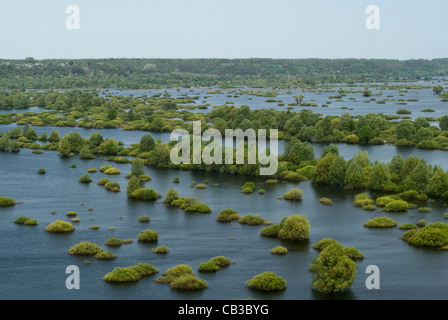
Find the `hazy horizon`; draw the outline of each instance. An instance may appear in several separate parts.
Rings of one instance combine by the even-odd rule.
[[[320,0],[314,1],[280,0],[275,2],[266,0],[254,1],[229,0],[225,2],[214,0],[173,0],[159,1],[117,0],[113,1],[99,0],[93,2],[85,0],[50,0],[44,1],[18,0],[0,3],[0,26],[4,45],[0,49],[0,59],[21,59],[32,57],[38,60],[47,59],[118,59],[122,58],[151,59],[240,59],[261,58],[284,59],[358,59],[429,60],[448,57],[448,43],[442,39],[444,30],[448,30],[448,21],[445,17],[448,7],[448,2],[443,0],[414,1],[356,0]],[[367,29],[365,23],[369,16],[365,10],[370,4],[379,7],[380,29]],[[76,5],[80,11],[79,30],[67,30],[66,21],[70,14],[66,13],[67,6]]]

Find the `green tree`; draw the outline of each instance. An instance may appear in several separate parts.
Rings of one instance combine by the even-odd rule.
[[[92,133],[88,140],[89,148],[92,150],[96,148],[101,145],[104,141],[104,139],[102,135],[98,132],[93,132],[95,133]]]
[[[88,146],[86,145],[80,152],[80,159],[93,159],[97,158],[93,154]]]
[[[59,142],[58,149],[60,155],[63,156],[68,156],[71,152],[71,147],[70,143],[69,138],[66,134]]]
[[[440,129],[444,131],[447,130],[448,130],[448,115],[444,115],[446,116],[442,116],[440,120],[439,125]]]
[[[337,156],[332,163],[329,173],[329,183],[333,185],[343,186],[345,178],[348,165],[344,158],[340,156]]]
[[[438,84],[439,85],[435,85],[433,88],[433,92],[438,95],[444,90],[444,87],[442,85]]]
[[[307,142],[301,142],[295,139],[287,143],[285,150],[286,160],[294,163],[299,164],[304,161],[314,161],[315,157],[314,151],[312,145]]]
[[[13,152],[15,153],[20,152],[19,142],[18,141],[14,139],[15,140],[11,140],[9,144],[8,151]]]
[[[357,153],[353,159],[357,164],[363,168],[369,166],[370,164],[370,159],[367,150],[363,150],[365,151],[358,151]]]
[[[55,130],[51,132],[49,138],[48,136],[48,141],[53,142],[59,142],[60,140],[61,139],[59,134],[57,130]]]
[[[293,215],[282,219],[280,224],[281,228],[278,234],[278,239],[289,240],[304,240],[309,239],[310,229],[310,224],[305,215]]]
[[[440,198],[448,189],[448,178],[446,174],[443,170],[442,168],[438,168],[434,175],[433,176],[429,181],[429,182],[427,186],[426,193],[430,196],[434,198]]]
[[[397,139],[404,139],[409,141],[413,139],[415,134],[415,129],[411,122],[407,121],[402,121],[397,127],[397,133],[396,131]]]
[[[144,161],[142,159],[138,158],[137,158],[132,161],[131,171],[131,175],[134,176],[138,177],[143,174],[145,173],[144,165]]]
[[[151,123],[149,129],[150,131],[154,131],[157,132],[162,130],[165,124],[163,119],[159,117],[156,117]]]
[[[154,138],[149,134],[143,136],[140,141],[139,152],[142,153],[144,152],[148,152],[154,149],[155,145]]]
[[[411,189],[421,193],[425,191],[427,187],[429,180],[429,169],[426,162],[421,158],[418,164],[412,171],[406,179],[404,186],[404,190],[409,190]]]
[[[381,190],[383,185],[387,184],[390,180],[390,174],[385,164],[383,163],[375,163],[370,173],[369,182],[368,184],[370,189],[375,190]]]
[[[328,153],[324,158],[320,158],[317,160],[316,167],[315,181],[319,183],[328,184],[330,183],[329,174],[333,162],[337,156],[336,155],[332,153]]]
[[[332,243],[323,250],[321,252],[319,256],[309,268],[314,274],[312,282],[312,288],[317,291],[323,293],[328,293],[332,294],[336,293],[345,292],[351,288],[356,276],[356,264],[354,261],[344,254],[343,247],[338,243]]]
[[[156,145],[156,147],[151,152],[150,159],[149,157],[150,164],[159,167],[166,167],[170,165],[170,150],[169,146],[165,143],[160,143]]]
[[[141,183],[137,176],[133,176],[129,179],[128,184],[126,190],[126,191],[128,198],[131,198],[132,193],[137,190],[140,189],[141,185]]]
[[[321,158],[324,158],[328,153],[332,153],[337,156],[339,156],[339,150],[337,146],[333,144],[331,144],[329,145],[324,147],[321,153]]]
[[[365,178],[364,173],[362,168],[356,161],[352,161],[349,165],[346,172],[346,176],[344,181],[344,185],[347,187],[356,189],[361,187],[364,186],[365,180]]]
[[[166,204],[170,204],[174,201],[178,199],[179,199],[178,193],[172,188],[170,188],[167,193],[163,202]]]

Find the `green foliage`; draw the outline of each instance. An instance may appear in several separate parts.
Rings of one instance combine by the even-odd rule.
[[[209,261],[210,262],[202,263],[198,266],[198,271],[201,272],[215,272],[220,270],[220,267],[213,262]]]
[[[254,192],[255,184],[251,182],[246,182],[241,188],[241,192],[247,194],[253,193]]]
[[[143,136],[140,141],[140,145],[139,148],[140,153],[152,151],[155,147],[155,144],[154,139],[150,134]]]
[[[350,247],[344,247],[343,250],[344,254],[354,261],[364,259],[364,255],[357,249],[354,247],[348,246]]]
[[[360,207],[365,210],[369,210],[371,205],[372,207],[374,202],[366,193],[355,194],[353,205],[357,207]]]
[[[139,158],[137,158],[132,161],[131,171],[131,175],[133,176],[137,176],[138,177],[144,174],[145,173],[144,166],[144,161]]]
[[[41,169],[38,169],[37,173],[40,174],[46,174],[46,170],[43,168],[39,168]]]
[[[278,246],[273,248],[269,251],[273,254],[278,255],[283,255],[287,253],[288,252],[287,248],[286,248],[282,246]]]
[[[71,255],[77,255],[84,256],[95,255],[103,251],[103,249],[97,245],[88,241],[84,241],[73,246],[67,252]]]
[[[155,231],[149,229],[142,231],[138,236],[138,241],[145,242],[156,242],[158,239],[158,233]]]
[[[424,227],[425,227],[426,223],[426,221],[422,219],[420,220],[416,223],[416,226],[421,228]]]
[[[126,191],[128,198],[131,198],[133,192],[141,188],[141,183],[137,177],[135,176],[133,176],[129,179],[128,184],[126,190]]]
[[[77,216],[77,212],[72,211],[68,211],[66,214],[67,217],[76,217]]]
[[[150,216],[148,215],[141,215],[140,217],[139,215],[138,221],[141,222],[150,222]]]
[[[59,220],[52,223],[45,228],[45,231],[52,233],[65,233],[74,231],[76,229],[68,222]]]
[[[189,275],[194,275],[194,271],[193,270],[189,265],[181,264],[182,265],[177,265],[167,270],[163,273],[161,277],[155,279],[155,282],[160,283],[170,283],[177,278],[182,276]]]
[[[171,205],[172,202],[179,199],[178,193],[172,188],[170,188],[167,193],[163,202],[166,204]]]
[[[280,291],[286,289],[287,283],[285,279],[277,275],[273,272],[267,271],[255,276],[251,279],[245,282],[245,283],[249,288],[264,291]]]
[[[221,268],[229,266],[231,262],[230,259],[227,258],[223,256],[217,256],[210,259],[209,262],[211,262],[217,265]]]
[[[391,228],[397,226],[397,222],[388,217],[377,217],[367,221],[363,226],[369,228]]]
[[[395,200],[386,204],[385,208],[383,209],[387,212],[400,212],[405,211],[408,209],[409,205],[406,201],[400,200]]]
[[[275,224],[270,226],[269,226],[262,229],[260,231],[261,236],[270,237],[277,237],[279,232],[281,228],[281,225],[279,224]]]
[[[96,168],[92,167],[91,167],[86,171],[89,173],[96,173],[98,170]]]
[[[131,198],[134,200],[150,201],[154,201],[158,199],[159,195],[158,194],[155,190],[146,188],[141,188],[136,190],[131,193]]]
[[[200,290],[207,288],[208,286],[205,280],[197,278],[196,276],[190,274],[186,274],[176,278],[170,282],[170,288],[174,290],[183,290],[187,291]]]
[[[169,248],[165,246],[159,246],[157,247],[152,249],[152,252],[158,254],[167,254],[169,252]]]
[[[411,223],[408,223],[400,225],[397,227],[402,230],[410,230],[417,229],[417,226]]]
[[[108,252],[102,251],[104,252],[100,252],[95,255],[94,258],[100,260],[113,260],[117,258],[118,257],[114,254],[110,252]]]
[[[103,185],[103,186],[110,182],[112,182],[107,178],[102,178],[104,179],[100,179],[97,183],[99,185]]]
[[[406,240],[410,245],[418,247],[443,247],[448,245],[448,225],[444,223],[439,222],[439,223],[430,224],[418,230],[407,237],[401,238]]]
[[[117,267],[111,272],[107,274],[102,279],[107,282],[115,282],[120,283],[131,282],[135,282],[139,280],[144,277],[152,275],[158,272],[158,269],[153,266],[149,264],[143,263],[139,263],[139,264],[132,266],[124,268]]]
[[[332,205],[332,200],[327,198],[322,198],[318,201],[321,203],[328,206],[331,205]]]
[[[335,243],[339,243],[335,240],[330,238],[323,238],[312,246],[314,250],[315,249],[319,251],[321,251],[323,250],[330,245]]]
[[[171,202],[171,205],[180,208],[186,212],[203,214],[210,213],[211,209],[205,204],[201,202],[197,199],[193,197],[183,197],[178,199]]]
[[[111,237],[113,238],[110,238],[106,240],[105,245],[114,247],[118,247],[122,245],[122,243],[121,239],[115,237]]]
[[[376,199],[376,205],[380,207],[385,207],[387,204],[396,200],[398,200],[394,198],[396,197],[384,196]]]
[[[114,192],[119,192],[120,190],[120,185],[116,182],[107,182],[104,186],[106,189],[107,190]]]
[[[335,293],[344,292],[350,289],[355,279],[356,271],[356,263],[345,254],[341,245],[337,243],[333,243],[326,247],[315,261],[315,263],[308,268],[315,274],[312,281],[312,288],[317,291],[323,293]]]
[[[89,183],[93,181],[90,177],[88,173],[86,173],[86,174],[79,178],[79,182],[84,183]]]
[[[282,240],[292,240],[297,241],[309,239],[310,228],[310,224],[305,215],[293,215],[288,217],[284,218],[281,223],[281,228],[278,234],[278,238]]]
[[[80,155],[80,159],[94,159],[96,158],[95,155],[91,152],[90,148],[86,145],[80,152],[79,157]]]
[[[30,219],[29,217],[20,217],[16,219],[15,218],[14,223],[19,224],[24,224],[27,220],[31,220]]]
[[[240,219],[240,217],[236,211],[232,209],[224,209],[218,214],[217,219],[217,221],[220,222],[229,222]]]
[[[431,212],[431,208],[425,207],[421,207],[417,209],[419,210],[418,211],[423,213],[430,212]]]
[[[15,200],[14,199],[1,196],[0,197],[0,207],[12,206],[16,204]]]
[[[266,224],[270,224],[270,222],[262,218],[258,215],[246,214],[248,215],[245,215],[239,219],[238,220],[239,223],[244,224],[255,226],[256,225]]]
[[[284,194],[283,198],[287,200],[302,200],[302,198],[303,194],[301,189],[297,188],[292,188],[292,189]]]

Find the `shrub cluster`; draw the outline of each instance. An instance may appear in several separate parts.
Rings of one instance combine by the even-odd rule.
[[[88,241],[84,241],[77,244],[71,247],[68,251],[69,255],[89,256],[89,255],[93,256],[103,251],[103,249],[97,245]]]
[[[162,276],[154,280],[158,283],[166,283],[170,284],[170,289],[183,290],[199,290],[204,289],[208,287],[207,283],[203,280],[198,278],[194,275],[194,272],[190,266],[181,264],[173,267],[165,271]]]
[[[244,224],[255,226],[256,225],[262,225],[260,224],[268,225],[272,223],[262,218],[258,215],[247,214],[237,220],[239,223]]]
[[[133,266],[123,268],[119,267],[116,268],[111,272],[107,274],[102,279],[107,282],[114,282],[118,283],[131,282],[135,282],[140,280],[141,278],[155,274],[158,272],[158,269],[153,266],[149,264],[144,263],[140,263]]]
[[[285,279],[277,275],[273,272],[267,271],[255,276],[251,279],[246,281],[245,283],[249,288],[258,290],[263,291],[280,291],[286,289],[287,283]]]
[[[204,214],[212,212],[209,206],[203,203],[196,198],[192,197],[183,197],[178,199],[171,202],[171,205],[180,208],[186,212]]]
[[[416,229],[410,230],[403,234],[401,238],[411,245],[418,247],[436,247],[440,248],[448,245],[448,224],[440,222],[436,222],[427,225],[420,229]]]
[[[269,227],[260,230],[261,235],[271,237],[277,237],[282,240],[287,240],[298,241],[305,240],[309,239],[310,228],[310,224],[305,215],[291,215],[293,216],[284,217],[279,224],[275,224]]]
[[[224,209],[218,214],[217,219],[218,222],[229,222],[240,219],[240,217],[237,212],[233,209],[227,209],[229,208],[225,209]]]
[[[68,222],[59,220],[52,223],[45,228],[45,231],[53,233],[65,233],[74,231],[76,229]]]

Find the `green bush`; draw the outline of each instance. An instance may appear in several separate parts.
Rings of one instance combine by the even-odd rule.
[[[240,219],[240,217],[235,210],[231,209],[223,209],[219,214],[217,217],[217,221],[220,222],[229,222]]]
[[[369,206],[374,204],[374,201],[365,193],[362,193],[355,195],[353,205],[357,207],[365,208],[369,208]]]
[[[101,166],[99,170],[99,171],[104,173],[106,170],[113,168],[113,166],[109,165],[104,165],[106,166]]]
[[[276,179],[269,179],[265,181],[265,184],[278,184],[278,180]]]
[[[105,243],[105,245],[109,246],[118,247],[122,245],[122,243],[121,239],[114,237],[107,239]]]
[[[146,188],[141,188],[136,190],[131,193],[131,198],[134,200],[150,201],[154,201],[158,199],[159,195],[158,194],[155,190]]]
[[[178,193],[172,188],[170,188],[167,193],[165,197],[164,202],[166,204],[171,205],[172,202],[179,199]]]
[[[411,229],[411,230],[406,231],[400,238],[405,241],[408,241],[409,238],[419,231],[420,230],[415,229]]]
[[[96,168],[92,167],[91,167],[86,171],[89,173],[96,173],[98,170]]]
[[[37,173],[40,174],[46,174],[46,170],[43,168],[39,168],[41,169],[38,169]]]
[[[143,223],[150,222],[150,216],[148,215],[142,215],[140,216],[139,216],[138,220]]]
[[[282,246],[278,246],[273,248],[269,251],[273,254],[278,255],[283,255],[287,253],[288,252],[287,248],[286,248]]]
[[[343,250],[344,254],[354,261],[364,259],[364,255],[357,249],[354,247],[348,246],[350,247],[344,247]]]
[[[270,222],[262,218],[258,215],[247,214],[239,219],[237,221],[242,224],[252,225],[252,226],[264,224],[270,224]]]
[[[332,200],[327,198],[322,198],[319,200],[320,202],[321,203],[328,206],[331,205],[332,205]]]
[[[181,180],[177,177],[174,177],[173,179],[173,183],[179,183],[180,181]]]
[[[29,217],[20,217],[16,219],[15,218],[14,223],[19,224],[24,224],[27,220],[31,220],[30,219]]]
[[[212,212],[211,211],[211,210],[208,206],[197,199],[193,197],[183,197],[178,199],[171,202],[171,205],[180,208],[186,212],[198,213],[203,214]]]
[[[281,228],[278,234],[278,238],[282,240],[292,240],[297,241],[309,239],[310,228],[310,224],[305,215],[293,215],[283,219],[281,223]]]
[[[255,186],[256,185],[252,182],[246,182],[241,188],[241,192],[245,194],[249,194],[254,192]]]
[[[402,230],[410,230],[417,229],[417,226],[411,223],[408,223],[400,225],[397,227]]]
[[[78,218],[73,218],[72,217],[71,222],[75,222],[76,223],[80,222],[80,219]]]
[[[95,255],[103,251],[103,249],[97,245],[88,241],[84,241],[73,246],[67,252],[71,255],[77,255],[84,256]]]
[[[197,184],[196,187],[198,189],[205,189],[208,187],[204,184]]]
[[[107,190],[114,192],[116,192],[120,191],[120,185],[116,182],[107,182],[104,186],[106,189]]]
[[[169,248],[165,246],[158,246],[157,248],[153,248],[152,251],[153,253],[160,254],[167,254],[169,252]]]
[[[88,174],[87,172],[85,175],[79,178],[79,182],[84,183],[89,183],[93,181]]]
[[[66,213],[66,216],[70,217],[74,217],[77,216],[77,212],[71,211],[70,211]]]
[[[149,175],[145,174],[143,174],[139,176],[138,179],[142,182],[146,182],[152,180],[152,179]]]
[[[426,223],[426,221],[422,219],[423,220],[419,220],[416,224],[417,227],[421,227],[419,228],[425,227]]]
[[[103,174],[116,175],[117,175],[121,173],[121,171],[116,168],[109,168],[103,172],[105,173]]]
[[[158,233],[155,231],[149,229],[142,231],[138,236],[138,241],[145,242],[154,242],[158,240]]]
[[[210,259],[209,262],[211,262],[217,265],[222,268],[222,267],[226,267],[230,265],[231,260],[223,256],[217,256],[215,257]]]
[[[319,251],[321,251],[323,250],[330,245],[334,243],[339,243],[335,240],[330,238],[323,238],[312,246],[314,250],[315,249]]]
[[[208,286],[205,280],[197,278],[197,277],[193,275],[188,274],[176,278],[172,281],[170,283],[170,288],[174,290],[187,290],[185,291],[201,290],[207,288]]]
[[[380,207],[384,207],[391,202],[398,200],[392,197],[388,196],[383,196],[385,197],[380,197],[376,199],[376,205]]]
[[[390,228],[395,227],[397,226],[397,222],[388,217],[377,217],[367,221],[363,226],[369,228]]]
[[[418,230],[408,238],[407,237],[407,242],[411,245],[419,247],[442,247],[448,245],[448,231],[442,229],[436,228],[429,228],[427,226],[419,230]]]
[[[74,231],[76,229],[68,222],[59,220],[52,223],[45,228],[45,231],[53,233],[65,233]]]
[[[124,268],[117,267],[111,272],[107,274],[103,277],[103,280],[109,282],[116,282],[120,283],[129,282],[135,282],[146,276],[152,275],[158,272],[158,269],[153,266],[149,264],[140,263],[136,265]]]
[[[93,225],[89,227],[89,229],[94,230],[99,230],[100,227],[97,225]]]
[[[175,279],[184,275],[194,275],[194,271],[193,270],[189,265],[181,264],[182,265],[177,265],[165,271],[162,275],[162,276],[154,280],[158,283],[170,283]]]
[[[118,257],[114,254],[110,252],[103,252],[105,251],[98,253],[94,256],[95,259],[102,260],[112,260],[117,258]]]
[[[408,204],[406,201],[400,200],[395,200],[386,204],[385,209],[383,209],[387,212],[399,212],[406,211],[408,208]]]
[[[251,279],[244,283],[250,288],[263,291],[278,291],[286,289],[287,281],[283,278],[277,275],[273,272],[267,271],[255,276]]]
[[[264,194],[267,192],[263,189],[259,189],[258,192],[258,194]]]
[[[16,204],[16,203],[14,199],[0,196],[0,207],[12,206]]]
[[[203,263],[198,266],[198,271],[201,272],[215,272],[220,270],[220,267],[213,262],[209,261],[210,262]]]
[[[254,189],[249,188],[247,187],[243,187],[241,190],[242,193],[246,194],[250,194],[254,192]]]
[[[100,180],[96,183],[99,185],[103,185],[103,186],[112,181],[108,180],[110,179],[104,178]]]
[[[279,232],[281,228],[281,225],[279,224],[275,224],[270,226],[269,226],[262,229],[260,231],[261,236],[270,237],[277,237]]]
[[[431,208],[425,207],[420,207],[418,210],[418,211],[423,213],[430,212],[431,212]]]
[[[283,198],[287,200],[301,200],[303,195],[302,190],[298,188],[294,188],[284,194]]]

